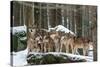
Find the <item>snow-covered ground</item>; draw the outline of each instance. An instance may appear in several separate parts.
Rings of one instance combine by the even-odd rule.
[[[27,65],[27,59],[26,61],[27,57],[28,49],[25,49],[25,50],[17,52],[12,52],[12,56],[13,66],[22,66]]]
[[[92,62],[93,60],[93,51],[91,51],[93,50],[89,51],[88,56],[77,55],[69,54],[71,53],[58,52],[53,52],[43,53],[39,53],[33,52],[29,54],[31,54],[38,55],[36,54],[40,55],[49,54],[58,55],[56,56],[63,54],[61,55],[66,55],[72,59],[75,60],[85,59],[87,62]],[[13,58],[12,56],[13,60],[13,66],[22,66],[27,65],[27,56],[28,50],[26,48],[25,50],[17,52],[13,52],[13,56],[12,54]],[[39,55],[39,57],[40,57],[40,56]]]
[[[56,52],[52,52],[44,53],[40,53],[32,52],[31,54],[37,55],[38,54],[42,55],[45,54],[50,54],[57,55],[57,56],[61,54],[64,55],[66,55],[71,58],[74,60],[84,59],[88,62],[93,62],[93,51],[91,49],[88,54],[88,56],[76,55],[70,54],[70,53]],[[13,62],[13,66],[22,66],[27,65],[27,56],[28,50],[26,48],[25,50],[17,52],[13,52],[13,56],[12,54],[13,58],[12,56]],[[39,57],[40,57],[40,56],[39,55]],[[73,59],[73,58],[74,58],[75,59]]]

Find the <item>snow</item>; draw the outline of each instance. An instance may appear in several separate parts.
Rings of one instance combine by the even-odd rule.
[[[49,31],[53,30],[57,31],[61,31],[66,33],[70,33],[74,35],[76,34],[70,30],[62,25],[57,25],[59,26],[55,26],[54,28],[49,28],[48,32]]]
[[[12,58],[13,62],[13,66],[22,66],[27,65],[27,59],[26,61],[28,50],[29,49],[25,49],[25,50],[17,52],[13,52]]]
[[[55,28],[49,28],[48,31],[49,33],[51,30],[55,30]]]
[[[93,57],[93,51],[89,51],[88,54],[88,56]]]
[[[24,32],[22,31],[26,32],[27,28],[25,25],[23,26],[12,27],[11,30],[13,35],[16,33],[20,32]]]
[[[28,37],[24,37],[20,38],[20,40],[26,40],[27,38]]]

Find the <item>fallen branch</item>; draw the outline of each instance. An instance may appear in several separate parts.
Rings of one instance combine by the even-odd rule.
[[[57,56],[61,55],[65,55],[74,60],[83,59],[87,61],[92,60],[93,60],[93,57],[85,56],[80,55],[76,55],[68,53],[58,52],[54,52],[42,53],[31,52],[30,54],[34,54],[35,55],[39,54],[40,55],[44,55],[51,54]]]

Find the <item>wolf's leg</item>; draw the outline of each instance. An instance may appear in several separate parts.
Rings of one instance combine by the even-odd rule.
[[[68,51],[68,46],[70,45],[65,45],[66,49],[66,53],[68,53],[69,49]]]
[[[62,48],[63,44],[61,44],[60,49],[60,53],[62,50]]]
[[[83,50],[83,54],[85,57],[86,53],[86,48],[84,46]]]
[[[46,42],[44,45],[44,52],[48,51],[46,49]]]
[[[81,54],[78,52],[78,49],[77,47],[76,54],[79,55]]]

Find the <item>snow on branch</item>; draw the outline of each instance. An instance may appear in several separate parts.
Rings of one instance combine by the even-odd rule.
[[[93,61],[93,57],[85,56],[80,55],[76,55],[68,53],[58,52],[54,52],[42,53],[31,52],[30,54],[38,55],[36,54],[40,55],[44,55],[51,54],[56,56],[65,55],[69,57],[70,59],[75,60],[79,60],[83,59],[89,62],[92,61]]]
[[[25,25],[23,26],[11,27],[11,31],[13,35],[16,33],[22,32],[26,32],[27,28]]]
[[[55,26],[54,28],[49,28],[48,32],[49,31],[53,30],[57,31],[61,31],[66,33],[70,33],[74,35],[76,34],[70,30],[62,25],[57,25],[59,26]]]

